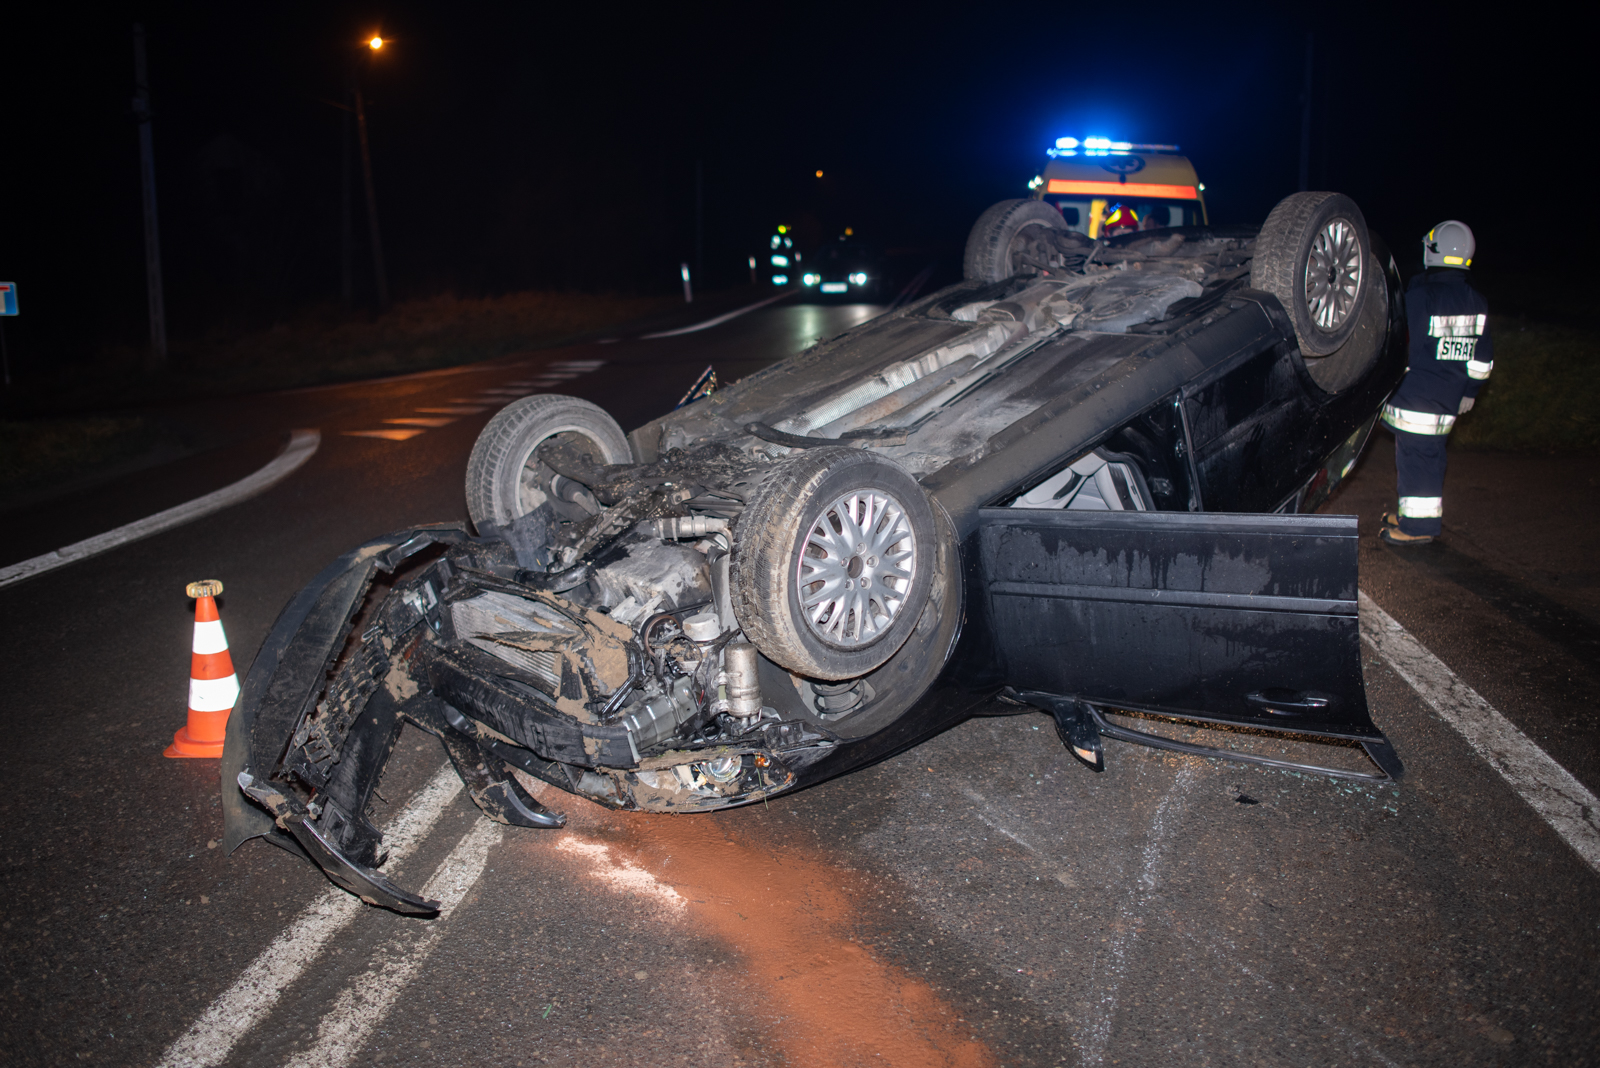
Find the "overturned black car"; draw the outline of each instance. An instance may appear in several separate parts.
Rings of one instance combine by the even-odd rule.
[[[962,282],[779,363],[626,434],[597,406],[569,396],[535,395],[510,404],[485,427],[470,457],[465,484],[474,528],[427,526],[380,538],[337,559],[287,606],[256,659],[230,721],[223,765],[227,847],[262,834],[315,862],[336,881],[372,903],[423,914],[436,907],[388,882],[368,800],[405,720],[439,737],[483,812],[513,826],[561,826],[518,780],[527,775],[610,807],[689,813],[749,803],[878,761],[962,720],[997,694],[1053,713],[1062,739],[1091,768],[1103,764],[1102,737],[1299,767],[1172,739],[1107,719],[1111,711],[1284,732],[1364,747],[1376,771],[1311,770],[1366,779],[1398,776],[1402,766],[1368,714],[1359,656],[1355,518],[1309,514],[1353,465],[1405,363],[1394,262],[1346,196],[1303,192],[1281,202],[1261,228],[1179,227],[1097,242],[1069,230],[1051,205],[1028,200],[998,203],[972,229]]]

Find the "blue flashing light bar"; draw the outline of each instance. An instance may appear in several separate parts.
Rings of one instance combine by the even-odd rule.
[[[1167,144],[1146,144],[1112,140],[1101,137],[1090,137],[1084,138],[1064,137],[1058,139],[1053,147],[1046,151],[1051,158],[1081,156],[1095,156],[1124,155],[1132,152],[1179,152],[1179,146]]]

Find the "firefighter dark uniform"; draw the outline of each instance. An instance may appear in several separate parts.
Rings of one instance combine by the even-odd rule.
[[[1386,516],[1379,536],[1394,544],[1425,544],[1439,535],[1442,528],[1442,492],[1447,462],[1445,442],[1459,414],[1471,407],[1479,389],[1493,368],[1492,345],[1487,329],[1487,300],[1467,282],[1474,246],[1471,231],[1462,223],[1449,221],[1434,228],[1424,240],[1424,261],[1428,269],[1409,283],[1405,299],[1409,334],[1409,371],[1383,410],[1382,420],[1395,432],[1398,518]]]

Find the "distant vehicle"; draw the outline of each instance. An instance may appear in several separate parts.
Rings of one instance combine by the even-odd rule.
[[[466,467],[467,524],[412,527],[372,541],[334,561],[288,604],[255,659],[230,720],[222,764],[226,847],[260,835],[309,859],[365,901],[416,914],[439,907],[389,881],[369,804],[404,722],[438,737],[485,815],[513,826],[557,828],[565,822],[525,789],[534,779],[608,807],[674,814],[746,805],[870,765],[964,720],[995,695],[1049,711],[1072,754],[1099,771],[1105,738],[1319,774],[1383,781],[1404,769],[1367,708],[1358,617],[1356,517],[1311,514],[1352,467],[1407,363],[1399,272],[1353,200],[1327,191],[1286,197],[1260,227],[1188,227],[1092,240],[1036,199],[1005,200],[986,211],[969,234],[962,282],[862,324],[625,433],[601,407],[578,398],[537,393],[509,404],[482,430]],[[1209,748],[1147,730],[1152,720],[1225,725],[1362,747],[1375,770],[1320,768],[1230,748]]]
[[[1033,197],[1054,206],[1062,215],[1068,229],[1099,239],[1108,209],[1118,204],[1133,209],[1141,223],[1141,229],[1209,225],[1203,186],[1192,163],[1178,152],[1178,145],[1138,144],[1093,137],[1081,139],[1063,136],[1047,153],[1049,158],[1039,174],[1029,184]]]
[[[769,240],[769,251],[767,255],[770,283],[773,287],[782,288],[791,285],[798,275],[798,269],[802,258],[795,246],[792,228],[786,225],[779,225]]]
[[[834,296],[876,301],[882,292],[883,260],[880,249],[873,243],[843,235],[835,242],[824,245],[816,250],[799,279],[808,290],[826,296]]]

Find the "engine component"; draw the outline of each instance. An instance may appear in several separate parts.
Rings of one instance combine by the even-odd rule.
[[[698,516],[662,518],[644,521],[636,528],[642,533],[665,540],[680,540],[727,532],[729,524],[726,519]]]
[[[682,620],[682,630],[684,635],[692,641],[699,643],[714,641],[722,632],[722,626],[717,614],[708,611],[695,614]]]
[[[755,647],[744,640],[735,640],[726,646],[723,653],[727,708],[728,714],[742,721],[751,721],[760,717],[762,706],[761,692],[758,676],[758,655]]]
[[[622,718],[622,724],[629,733],[636,749],[642,751],[655,746],[671,738],[682,724],[690,720],[699,710],[693,696],[693,687],[689,678],[675,679],[669,692],[646,700]]]

